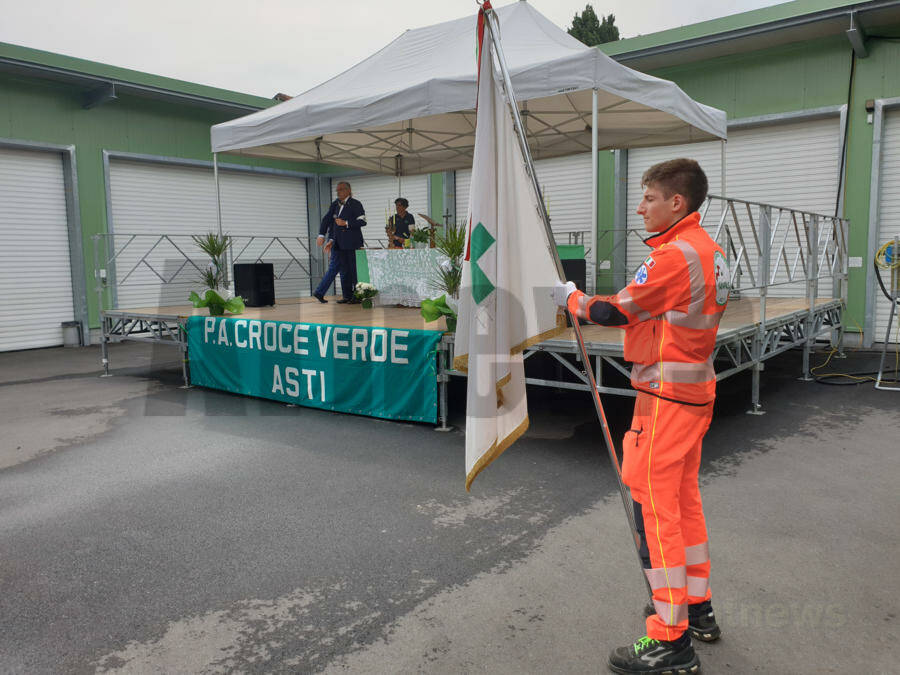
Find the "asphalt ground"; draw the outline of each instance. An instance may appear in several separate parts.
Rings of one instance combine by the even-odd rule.
[[[592,405],[584,393],[539,389],[529,391],[531,426],[528,434],[479,476],[469,494],[464,489],[463,381],[452,383],[452,433],[438,433],[432,427],[323,412],[195,388],[183,389],[174,350],[132,343],[112,346],[113,378],[99,378],[98,349],[46,349],[0,355],[0,673],[198,673],[204,672],[478,673],[604,673],[608,650],[643,635],[644,586]],[[749,374],[721,383],[714,421],[706,439],[701,479],[711,541],[713,600],[725,636],[716,644],[695,643],[705,673],[896,673],[897,665],[900,527],[900,393],[875,391],[870,382],[846,388],[799,381],[800,353],[790,352],[768,362],[761,389],[765,416],[749,416]],[[617,439],[630,417],[630,399],[604,397]],[[823,370],[872,370],[873,355],[859,352],[829,363]]]

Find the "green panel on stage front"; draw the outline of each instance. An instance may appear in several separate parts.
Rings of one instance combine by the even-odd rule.
[[[585,258],[585,247],[582,245],[557,245],[557,250],[561,260],[579,260]]]
[[[442,332],[436,331],[304,323],[228,317],[192,316],[187,323],[191,384],[303,406],[390,419],[437,423],[436,355]]]
[[[368,263],[365,249],[358,249],[356,252],[357,274],[357,281],[360,282],[370,283]]]

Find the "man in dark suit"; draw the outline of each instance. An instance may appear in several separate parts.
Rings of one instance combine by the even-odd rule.
[[[320,302],[325,302],[324,293],[331,284],[339,270],[341,276],[342,298],[336,302],[340,304],[359,302],[355,299],[353,292],[357,282],[356,250],[363,247],[364,243],[361,228],[367,224],[363,205],[351,196],[351,188],[349,182],[341,181],[336,186],[337,199],[333,201],[321,222],[317,242],[331,256],[328,270],[313,294]]]

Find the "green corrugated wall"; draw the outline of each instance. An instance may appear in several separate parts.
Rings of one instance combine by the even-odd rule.
[[[653,71],[651,74],[674,81],[695,100],[725,110],[730,120],[841,105],[849,102],[849,122],[844,214],[851,222],[850,255],[863,257],[863,267],[850,270],[846,323],[849,331],[856,331],[864,322],[866,266],[870,264],[867,246],[873,129],[866,119],[865,100],[900,96],[900,42],[870,38],[867,43],[869,57],[855,60],[853,90],[849,91],[852,51],[846,38],[840,36],[743,54],[732,55]],[[598,187],[602,203],[612,202],[613,180],[609,179]],[[878,34],[899,35],[900,27],[879,30]]]

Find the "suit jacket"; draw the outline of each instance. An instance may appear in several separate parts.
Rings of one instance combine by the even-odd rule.
[[[362,248],[364,244],[361,228],[367,224],[363,204],[350,196],[346,201],[342,210],[339,200],[334,200],[322,220],[318,234],[326,236],[326,240],[333,240],[337,250],[351,250]],[[340,227],[335,222],[336,216],[347,221],[347,227]]]

